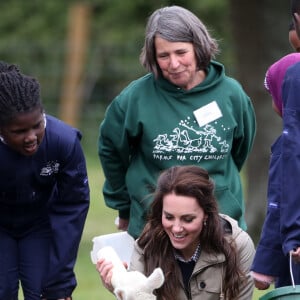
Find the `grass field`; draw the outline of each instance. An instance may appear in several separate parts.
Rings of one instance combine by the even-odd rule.
[[[94,265],[91,263],[90,254],[93,245],[92,238],[99,235],[109,233],[116,231],[114,220],[116,216],[116,212],[106,207],[103,200],[101,192],[103,177],[101,172],[100,165],[98,161],[87,159],[91,190],[91,204],[82,239],[78,256],[78,260],[76,266],[75,271],[77,275],[78,285],[73,296],[75,300],[106,300],[115,299],[112,294],[103,288],[99,277]]]

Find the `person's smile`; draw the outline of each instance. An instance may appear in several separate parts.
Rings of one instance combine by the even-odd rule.
[[[187,196],[177,195],[172,193],[164,196],[163,201],[163,207],[162,224],[169,237],[171,243],[174,248],[180,251],[183,256],[187,259],[191,257],[199,244],[200,234],[203,227],[203,223],[207,217],[202,208],[198,204],[195,198]]]
[[[156,56],[157,62],[161,70],[163,77],[165,78],[174,84],[184,89],[188,90],[199,84],[204,78],[204,72],[199,73],[193,45],[192,43],[184,42],[170,42],[166,40],[156,36],[155,40]]]
[[[24,152],[25,152],[29,155],[30,155],[34,154],[37,150],[38,146],[38,143],[36,142],[28,144],[26,144],[24,146]]]

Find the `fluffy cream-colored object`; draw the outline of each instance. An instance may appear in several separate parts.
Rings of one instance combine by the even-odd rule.
[[[136,271],[127,271],[119,257],[113,248],[109,246],[105,246],[97,252],[97,259],[103,258],[106,260],[111,261],[113,265],[113,272],[112,276],[111,283],[114,289],[114,293],[118,300],[156,300],[156,296],[153,294],[153,290],[157,289],[163,284],[164,280],[164,276],[162,271],[160,268],[156,268],[151,275],[147,277],[140,272]]]

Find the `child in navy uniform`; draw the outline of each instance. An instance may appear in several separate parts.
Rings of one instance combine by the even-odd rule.
[[[19,280],[21,283],[25,300],[52,299],[70,299],[76,284],[74,266],[83,229],[89,206],[89,189],[85,159],[80,143],[81,136],[80,132],[57,119],[45,114],[41,101],[39,82],[33,78],[22,74],[16,66],[0,62],[0,155],[1,159],[0,170],[0,300],[18,300]]]
[[[285,251],[284,246],[284,237],[289,232],[283,228],[291,221],[287,220],[293,216],[289,213],[288,219],[285,217],[289,193],[295,193],[294,189],[287,191],[284,178],[283,173],[290,171],[290,176],[285,176],[287,181],[291,181],[292,173],[293,169],[296,165],[296,160],[294,160],[293,167],[289,169],[285,163],[284,153],[290,150],[291,144],[284,143],[285,136],[287,131],[283,129],[283,132],[277,139],[270,149],[272,153],[269,170],[268,195],[268,201],[267,212],[262,231],[260,240],[257,247],[256,253],[252,267],[252,274],[254,278],[257,289],[267,289],[271,283],[275,282],[275,287],[279,287],[292,285],[292,280],[289,265],[289,251]],[[265,81],[265,85],[272,97],[272,102],[273,108],[278,115],[287,121],[292,121],[289,116],[290,113],[286,110],[287,106],[288,94],[293,90],[282,89],[282,85],[284,81],[289,80],[286,76],[287,70],[292,66],[300,62],[300,53],[293,53],[285,56],[270,66],[266,74]],[[299,265],[292,263],[293,278],[295,283],[300,285],[300,270]],[[290,209],[298,212],[295,206],[291,206]],[[292,135],[291,138],[295,139],[298,135]]]

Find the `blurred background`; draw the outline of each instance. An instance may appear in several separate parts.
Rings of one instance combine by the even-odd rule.
[[[91,263],[89,254],[94,236],[116,231],[114,222],[117,213],[105,207],[101,192],[103,176],[97,154],[98,128],[108,104],[129,82],[145,73],[139,62],[139,54],[143,44],[144,30],[147,18],[153,10],[162,6],[175,4],[183,6],[194,12],[206,25],[213,36],[219,40],[221,52],[217,59],[225,65],[227,74],[238,79],[253,102],[256,111],[258,127],[255,145],[243,174],[246,199],[246,216],[251,237],[257,242],[265,214],[268,168],[270,147],[275,138],[280,132],[280,120],[271,109],[271,99],[263,87],[264,76],[268,66],[281,57],[293,51],[288,40],[288,28],[290,21],[289,1],[257,0],[175,0],[171,1],[157,0],[96,0],[92,1],[53,0],[49,1],[29,0],[0,1],[0,60],[17,64],[24,73],[36,77],[41,83],[43,100],[46,111],[79,128],[84,133],[83,144],[86,155],[91,186],[91,205],[81,245],[76,269],[78,276],[78,287],[74,294],[74,299],[82,300],[93,299],[115,299],[102,288],[94,267]]]

